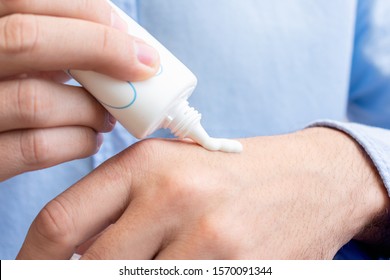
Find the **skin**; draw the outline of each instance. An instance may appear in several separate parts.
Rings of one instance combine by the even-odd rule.
[[[188,141],[150,139],[136,144],[106,162],[90,174],[45,206],[32,224],[18,257],[20,259],[69,259],[75,251],[83,254],[82,259],[331,259],[342,245],[354,238],[379,242],[369,230],[373,220],[387,212],[389,205],[389,198],[373,165],[358,145],[344,133],[328,128],[312,128],[286,135],[240,139],[245,151],[239,154],[210,152]]]
[[[82,253],[84,259],[196,259],[295,258],[304,259],[331,258],[344,243],[354,237],[374,242],[382,242],[371,223],[384,214],[389,206],[388,196],[371,162],[356,143],[341,132],[324,128],[314,128],[284,136],[262,137],[240,140],[245,147],[242,154],[211,153],[190,142],[152,139],[140,142],[110,160],[45,206],[33,223],[19,254],[18,259],[69,259],[75,251]],[[114,122],[103,108],[82,89],[62,85],[66,78],[61,70],[68,69],[94,70],[120,79],[133,81],[145,79],[154,74],[158,67],[158,57],[146,44],[123,33],[124,26],[104,0],[71,0],[65,1],[35,0],[33,6],[28,0],[0,0],[0,65],[8,65],[0,68],[0,112],[2,121],[0,125],[0,180],[5,180],[18,174],[93,154],[102,142],[98,133],[111,130]]]
[[[114,126],[116,120],[83,89],[62,84],[69,78],[62,70],[69,69],[94,70],[120,79],[132,81],[146,79],[155,73],[159,64],[157,53],[143,42],[124,33],[125,25],[115,14],[105,0],[69,0],[65,1],[35,0],[33,5],[28,0],[0,0],[0,71],[0,158],[0,182],[23,172],[40,169],[75,159],[89,156],[96,153],[102,143],[102,132],[109,132]]]

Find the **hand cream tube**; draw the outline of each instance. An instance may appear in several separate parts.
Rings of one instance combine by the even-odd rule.
[[[180,138],[190,138],[207,149],[229,152],[241,152],[242,146],[238,141],[210,138],[200,123],[201,115],[194,109],[190,107],[187,101],[197,84],[197,80],[193,73],[161,44],[144,29],[117,7],[110,2],[116,11],[126,22],[128,26],[128,34],[140,38],[153,47],[159,52],[161,65],[157,74],[148,80],[140,82],[131,82],[121,81],[96,72],[77,70],[69,70],[70,75],[91,93],[133,136],[140,139],[145,138],[159,128],[169,128],[174,135]]]

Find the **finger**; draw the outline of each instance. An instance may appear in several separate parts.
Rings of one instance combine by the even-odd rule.
[[[41,0],[34,0],[33,6],[30,0],[0,0],[0,17],[16,13],[33,14],[47,15],[54,16],[72,18],[77,18],[100,23],[108,25],[112,25],[112,15],[111,13],[112,9],[107,0],[71,0],[63,1]]]
[[[196,260],[219,259],[217,258],[211,258],[210,255],[198,253],[200,249],[194,244],[189,244],[189,241],[182,240],[178,240],[171,243],[164,249],[156,255],[155,260]]]
[[[157,70],[159,62],[158,52],[138,39],[112,28],[99,24],[76,19],[59,18],[42,16],[13,14],[0,19],[0,65],[7,65],[0,68],[0,77],[5,77],[25,73],[27,68],[29,72],[40,71],[50,71],[72,69],[96,71],[119,79],[135,81],[145,79],[153,75]]]
[[[23,79],[15,81],[8,81],[0,82],[0,119],[2,120],[0,124],[0,131],[5,131],[30,128],[41,128],[67,126],[83,126],[90,127],[99,132],[107,132],[113,129],[115,121],[107,111],[89,94],[82,88],[69,86],[42,79]]]
[[[114,157],[103,164],[93,172],[46,205],[33,222],[30,228],[24,243],[18,255],[18,259],[69,259],[73,254],[78,246],[82,244],[115,222],[127,207],[129,203],[132,175],[132,163],[127,163],[126,165],[118,164],[120,157]]]
[[[2,181],[24,172],[40,169],[56,165],[60,163],[89,156],[97,152],[102,142],[102,135],[97,133],[90,128],[80,127],[66,127],[62,128],[43,129],[7,132],[0,134],[0,159],[0,181]]]
[[[164,232],[165,222],[161,217],[161,209],[154,207],[156,204],[145,201],[146,198],[141,198],[132,201],[129,207],[117,222],[113,225],[92,244],[86,252],[82,255],[81,259],[97,259],[101,260],[130,259],[153,259],[161,247],[165,236]]]
[[[101,232],[97,234],[91,238],[76,247],[78,248],[75,249],[75,253],[80,256],[82,256],[90,247],[99,237],[111,227],[111,225],[108,226],[108,227]]]
[[[33,72],[28,74],[27,73],[25,78],[29,78],[42,79],[50,80],[59,83],[64,83],[70,80],[71,78],[66,72],[62,71],[49,71],[47,72]]]
[[[232,258],[232,252],[237,244],[238,242],[228,238],[226,231],[219,227],[219,222],[224,219],[220,216],[211,219],[211,215],[206,214],[192,219],[188,217],[185,221],[183,220],[179,227],[180,228],[175,235],[175,238],[170,240],[169,244],[168,244],[162,248],[155,257],[156,260],[179,260],[200,259],[204,260],[208,259],[212,259],[216,260],[221,259]],[[233,227],[230,232],[234,231]]]
[[[175,240],[169,244],[155,256],[154,260],[214,260],[225,259],[228,254],[224,255],[223,252],[224,245],[222,243],[221,247],[216,246],[216,244],[208,243],[205,237],[202,239],[196,239],[192,236],[186,239],[181,236],[181,239]]]
[[[61,70],[62,71],[57,71],[37,72],[25,73],[12,76],[11,76],[0,78],[0,82],[4,81],[15,80],[32,78],[37,79],[44,79],[53,81],[59,83],[64,83],[70,80],[71,78],[67,73]]]

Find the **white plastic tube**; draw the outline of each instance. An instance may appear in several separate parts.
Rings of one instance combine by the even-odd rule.
[[[144,29],[117,7],[110,2],[119,15],[128,23],[128,33],[141,39],[153,47],[159,52],[161,65],[160,69],[156,75],[148,80],[140,82],[125,82],[91,71],[69,70],[70,75],[89,91],[133,136],[140,139],[145,138],[159,128],[169,128],[174,135],[180,138],[190,138],[207,149],[229,152],[238,152],[242,151],[242,146],[238,141],[210,138],[200,123],[201,115],[188,104],[187,100],[196,86],[197,80],[193,73],[160,43]]]

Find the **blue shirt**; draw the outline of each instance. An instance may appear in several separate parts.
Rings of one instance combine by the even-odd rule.
[[[348,133],[362,145],[374,162],[386,187],[390,186],[390,82],[390,0],[352,0],[348,1],[308,0],[291,1],[277,0],[213,0],[163,0],[117,0],[117,4],[131,14],[195,73],[199,81],[198,87],[190,99],[190,103],[203,114],[202,123],[211,136],[226,137],[245,137],[285,133],[304,128],[311,123],[335,127]],[[136,141],[118,125],[114,132],[106,135],[104,144],[97,156],[87,159],[74,161],[44,170],[22,174],[0,184],[0,259],[6,259],[15,257],[35,216],[46,203],[102,162]],[[355,245],[348,244],[347,248],[338,254],[338,258],[371,257]],[[159,131],[156,136],[168,136],[167,131]]]

